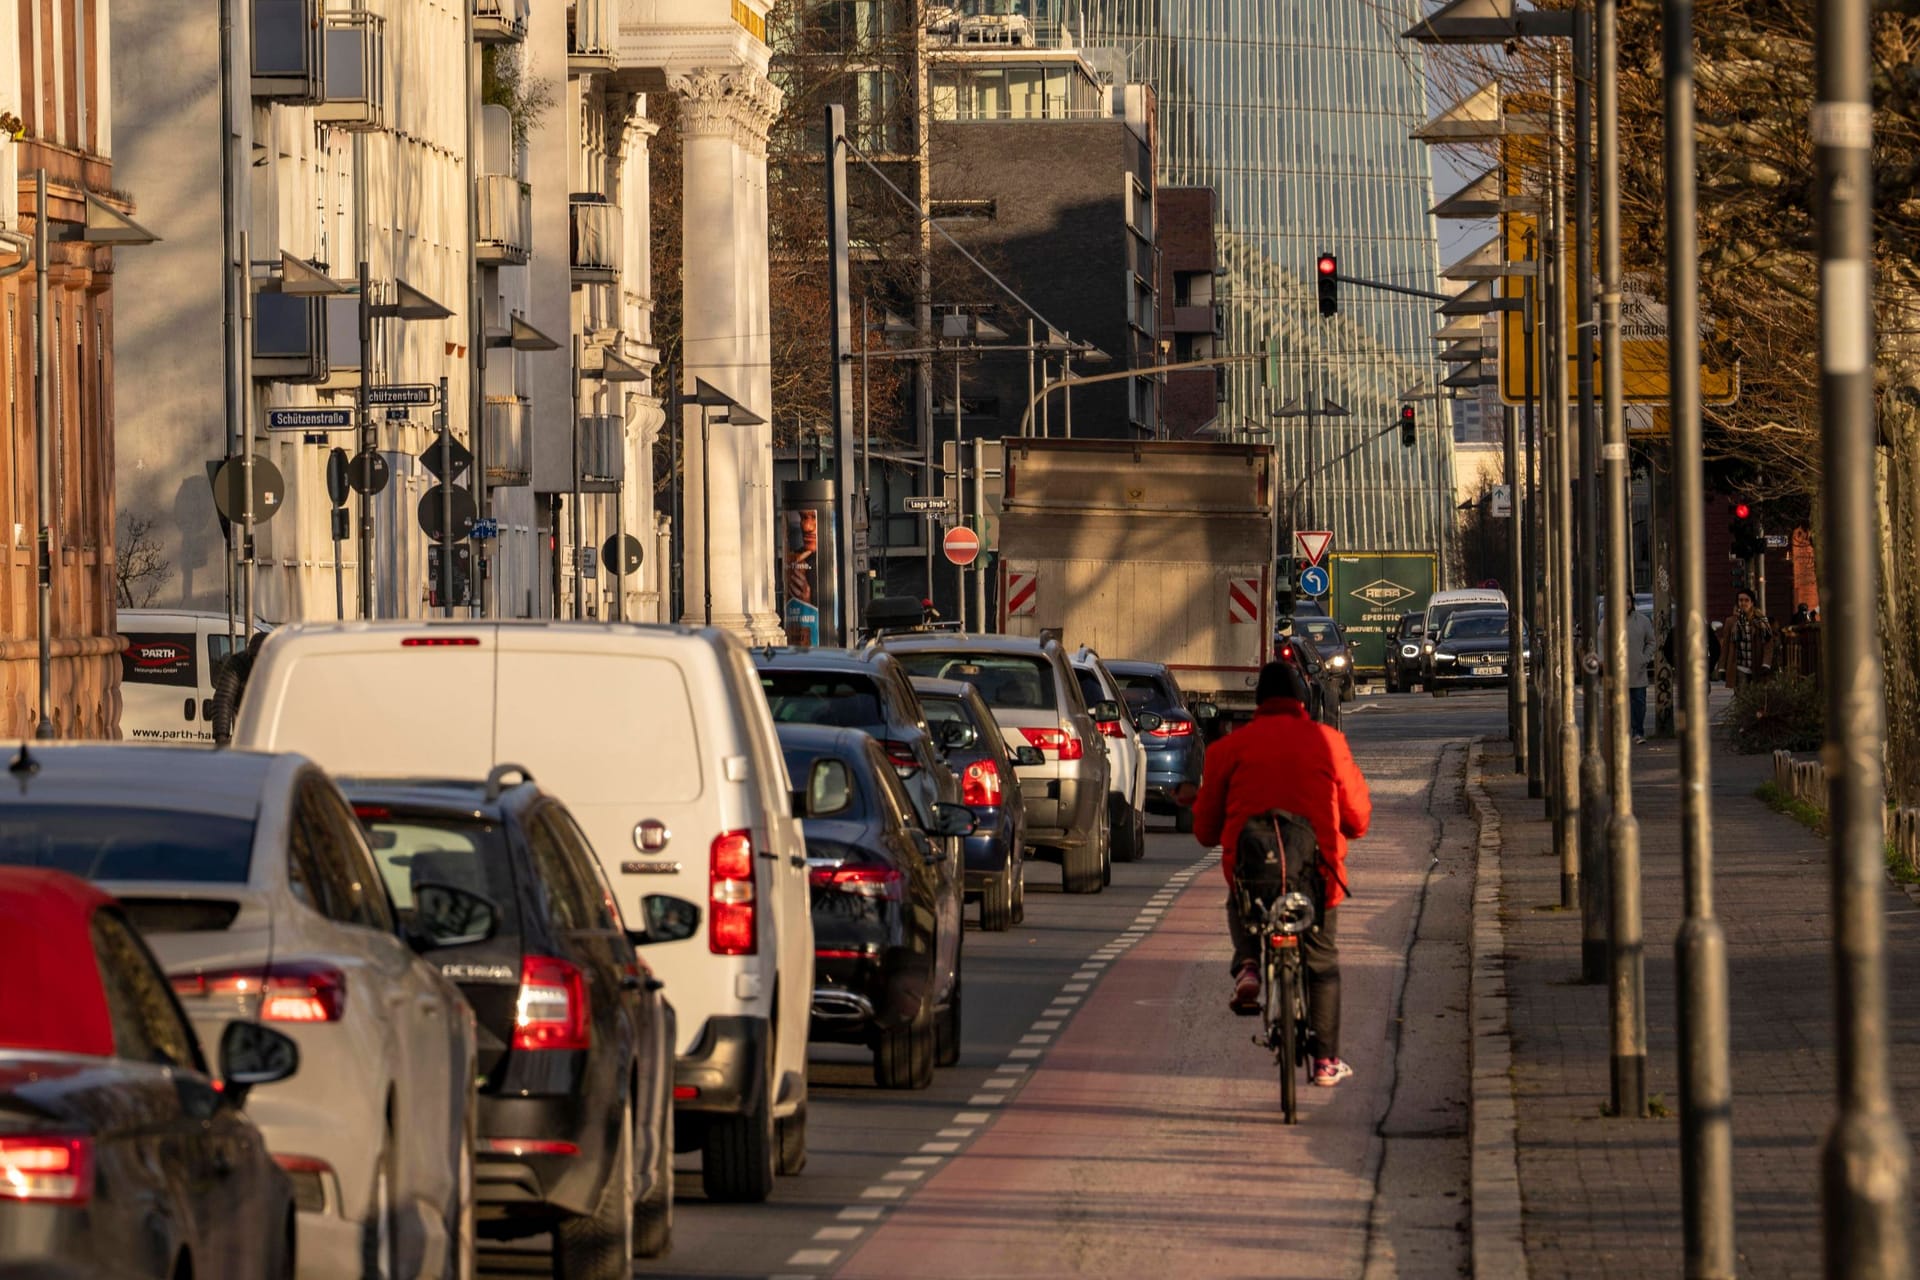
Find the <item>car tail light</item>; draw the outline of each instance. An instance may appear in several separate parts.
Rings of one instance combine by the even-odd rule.
[[[389,806],[366,804],[354,804],[355,815],[364,822],[390,819],[393,815]]]
[[[813,887],[873,899],[892,901],[904,901],[904,877],[898,869],[891,867],[843,867],[815,867],[810,874],[810,882]]]
[[[967,765],[962,774],[962,803],[972,807],[997,807],[1002,803],[1003,787],[997,763],[991,759],[983,759]]]
[[[675,1085],[673,1091],[673,1097],[675,1101],[696,1100],[701,1096],[701,1091],[698,1086],[684,1085]]]
[[[452,647],[479,647],[480,639],[472,636],[413,636],[404,638],[401,642],[402,647],[417,648]]]
[[[920,763],[915,755],[910,743],[896,740],[882,740],[881,744],[889,760],[902,777],[910,776],[919,770]]]
[[[91,1139],[85,1137],[37,1136],[0,1136],[0,1201],[6,1200],[72,1204],[85,1203],[91,1198],[93,1153]]]
[[[344,971],[321,962],[285,961],[261,968],[238,969],[177,975],[170,980],[177,995],[184,997],[222,997],[247,1000],[257,996],[261,1001],[257,1015],[261,1021],[296,1023],[331,1023],[343,1019],[348,988]]]
[[[272,1158],[287,1176],[293,1193],[294,1206],[297,1211],[313,1213],[326,1212],[329,1186],[337,1186],[337,1176],[332,1166],[326,1161],[317,1157],[284,1153],[274,1153]]]
[[[1162,738],[1169,738],[1191,736],[1194,732],[1194,727],[1191,721],[1181,720],[1164,720],[1161,726],[1151,731],[1151,736]]]
[[[749,955],[757,952],[757,930],[753,860],[754,850],[750,831],[737,831],[718,835],[711,844],[710,871],[709,944],[711,953],[723,955]]]
[[[1103,735],[1117,739],[1124,738],[1125,734],[1121,724],[1117,719],[1110,721],[1097,721],[1096,726]]]
[[[575,1143],[566,1140],[530,1138],[489,1138],[480,1140],[476,1145],[482,1150],[492,1153],[518,1157],[525,1155],[574,1156],[579,1154],[579,1146]]]
[[[1065,728],[1023,728],[1021,731],[1031,745],[1044,751],[1057,752],[1060,761],[1071,761],[1083,758],[1085,746],[1078,737]]]
[[[523,956],[512,1045],[515,1050],[584,1050],[590,1047],[589,1005],[584,975],[578,967],[564,960],[536,955]]]

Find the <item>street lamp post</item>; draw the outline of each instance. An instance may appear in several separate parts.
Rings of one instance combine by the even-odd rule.
[[[1878,620],[1873,274],[1875,177],[1871,163],[1871,12],[1868,0],[1831,0],[1816,7],[1814,138],[1821,345],[1823,584],[1827,756],[1831,772],[1830,849],[1839,1108],[1823,1149],[1823,1229],[1827,1275],[1887,1280],[1912,1274],[1910,1148],[1894,1104],[1890,1080],[1883,876],[1885,711]],[[1691,333],[1674,313],[1671,330],[1676,338]],[[1668,0],[1669,20],[1684,3]],[[1694,344],[1675,340],[1674,352]]]

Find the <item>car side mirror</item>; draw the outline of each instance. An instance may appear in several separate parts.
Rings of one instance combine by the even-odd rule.
[[[473,945],[491,939],[497,928],[499,910],[487,897],[459,887],[433,882],[421,882],[413,886],[413,935],[410,940],[417,950]]]
[[[1157,714],[1149,711],[1140,711],[1135,718],[1136,727],[1140,733],[1151,733],[1161,728],[1165,723],[1164,718]]]
[[[1034,767],[1043,766],[1046,762],[1044,752],[1039,748],[1029,745],[1016,746],[1013,753],[1015,766]]]
[[[227,1024],[222,1033],[219,1048],[219,1069],[222,1085],[221,1094],[223,1103],[236,1109],[242,1107],[252,1087],[287,1080],[298,1071],[300,1058],[298,1044],[283,1033],[259,1023],[236,1020]]]
[[[943,723],[939,732],[939,741],[944,750],[960,750],[973,746],[978,738],[977,731],[970,725],[956,721]]]
[[[946,837],[963,837],[973,834],[978,824],[971,809],[964,805],[937,801],[934,805],[933,834]]]
[[[1204,723],[1213,721],[1218,717],[1219,711],[1216,705],[1208,702],[1200,702],[1190,709],[1196,719]]]
[[[803,809],[799,816],[810,818],[826,818],[845,813],[852,808],[853,800],[853,781],[850,770],[843,761],[831,758],[823,758],[815,761],[810,770]]]
[[[1109,699],[1094,703],[1089,710],[1091,717],[1097,722],[1112,722],[1121,720],[1123,716],[1119,703]]]
[[[668,895],[657,894],[644,897],[641,903],[641,915],[646,927],[640,931],[628,931],[627,938],[636,947],[684,940],[697,935],[701,919],[700,907],[694,903]]]

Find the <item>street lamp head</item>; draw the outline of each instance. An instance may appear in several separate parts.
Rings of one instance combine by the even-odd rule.
[[[84,242],[116,246],[142,246],[157,242],[160,237],[128,216],[114,209],[89,191],[85,200],[85,221],[81,238]]]
[[[1112,362],[1112,357],[1102,350],[1089,343],[1081,346],[1076,353],[1084,363],[1091,365],[1104,365]]]

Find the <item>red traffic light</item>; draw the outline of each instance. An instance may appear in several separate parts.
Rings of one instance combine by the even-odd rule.
[[[1751,509],[1749,505],[1745,503],[1737,503],[1734,508],[1734,514],[1737,519],[1744,520],[1749,518],[1751,514]]]
[[[1335,256],[1328,254],[1322,254],[1318,260],[1318,270],[1321,275],[1326,276],[1334,275],[1337,271],[1337,262]]]
[[[1403,424],[1414,424],[1416,415],[1413,405],[1403,405],[1400,411],[1400,419]]]

